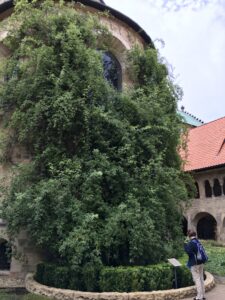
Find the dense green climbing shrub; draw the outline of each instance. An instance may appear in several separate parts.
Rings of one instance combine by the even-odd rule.
[[[14,14],[2,24],[9,33],[3,43],[11,51],[0,71],[6,80],[0,84],[0,105],[4,115],[5,135],[1,157],[2,162],[10,164],[14,147],[24,148],[31,158],[31,163],[17,165],[10,185],[4,195],[3,208],[3,217],[7,220],[9,235],[14,236],[22,229],[26,230],[34,244],[44,250],[50,261],[64,266],[71,265],[75,271],[84,268],[87,278],[94,278],[103,265],[113,266],[126,265],[149,265],[178,255],[182,249],[181,217],[182,219],[181,200],[187,200],[187,192],[177,150],[179,143],[181,127],[176,111],[179,98],[179,91],[170,80],[165,66],[160,60],[156,50],[148,47],[144,50],[136,47],[127,54],[127,63],[135,85],[127,91],[118,92],[104,79],[101,53],[98,49],[110,50],[110,33],[98,23],[98,17],[77,13],[70,5],[48,1],[22,1],[17,1]],[[90,281],[86,284],[91,289],[95,289]],[[64,273],[63,267],[58,273]]]
[[[164,263],[156,265],[135,267],[103,267],[99,270],[98,275],[94,277],[92,276],[88,278],[81,267],[78,273],[73,271],[68,267],[61,267],[51,264],[42,263],[38,265],[37,269],[36,278],[37,281],[45,285],[54,286],[60,288],[68,288],[76,290],[110,292],[108,291],[121,292],[164,290],[174,288],[174,269],[169,265]],[[177,269],[178,287],[183,287],[193,285],[190,271],[184,266]]]

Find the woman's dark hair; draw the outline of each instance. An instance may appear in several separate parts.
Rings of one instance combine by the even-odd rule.
[[[188,236],[191,237],[196,237],[196,235],[197,235],[195,231],[189,230],[188,232]]]

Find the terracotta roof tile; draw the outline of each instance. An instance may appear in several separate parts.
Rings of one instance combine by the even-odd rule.
[[[185,154],[182,150],[181,156],[186,160],[184,167],[185,171],[189,171],[207,168],[220,165],[225,164],[225,117],[219,119],[195,128],[189,130],[188,134],[187,145],[187,149]]]

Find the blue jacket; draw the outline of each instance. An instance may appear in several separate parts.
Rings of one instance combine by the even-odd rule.
[[[196,244],[193,240],[198,240],[195,238],[193,239],[191,239],[188,243],[184,244],[184,249],[186,253],[187,253],[189,258],[187,264],[187,265],[189,268],[195,265],[201,264],[202,263],[197,261],[197,256],[198,248]]]

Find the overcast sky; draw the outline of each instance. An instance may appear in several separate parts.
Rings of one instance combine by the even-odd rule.
[[[179,107],[184,104],[186,110],[206,122],[225,116],[225,0],[129,0],[105,0],[106,4],[120,11],[134,20],[149,34],[153,41],[161,38],[165,43],[164,49],[157,41],[156,45],[160,52],[174,68],[174,73],[177,83],[182,87],[184,94],[183,100],[179,103]]]

